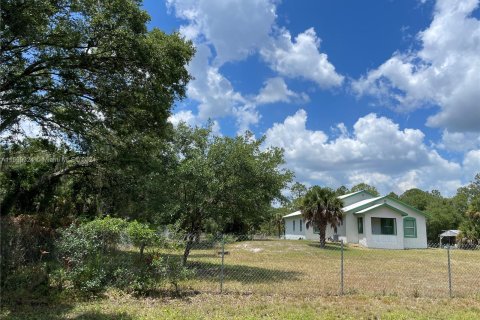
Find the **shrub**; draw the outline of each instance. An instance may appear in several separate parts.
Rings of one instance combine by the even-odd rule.
[[[128,223],[127,232],[130,240],[133,245],[140,249],[140,256],[143,257],[144,247],[159,244],[160,240],[159,236],[155,232],[154,230],[148,227],[148,225],[140,223],[136,221]]]
[[[4,295],[3,299],[9,302],[23,303],[36,301],[36,302],[48,299],[49,295],[49,277],[47,272],[46,263],[38,263],[36,264],[31,264],[19,267],[5,275],[4,284],[1,292],[8,292],[8,294]]]
[[[175,292],[178,293],[179,291],[179,283],[187,279],[192,275],[192,271],[188,269],[184,266],[181,258],[174,256],[166,256],[166,257],[154,259],[152,264],[157,270],[157,272],[160,271],[163,278],[175,288]]]
[[[89,236],[93,238],[100,243],[103,252],[115,250],[122,241],[125,240],[125,230],[129,224],[126,220],[118,218],[113,218],[109,216],[105,216],[107,217],[96,219],[81,225],[82,232]]]

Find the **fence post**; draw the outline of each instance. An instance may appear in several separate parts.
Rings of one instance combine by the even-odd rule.
[[[450,243],[447,247],[447,251],[448,265],[448,272],[449,290],[449,295],[451,299],[452,297],[452,284],[451,271],[451,267],[450,250]]]
[[[223,289],[224,273],[224,256],[225,252],[224,248],[225,244],[224,234],[222,234],[221,245],[222,246],[221,253],[221,265],[220,282],[220,293],[223,293]]]
[[[341,278],[341,289],[340,291],[341,295],[344,295],[344,243],[342,238],[341,243],[341,268],[340,272]]]

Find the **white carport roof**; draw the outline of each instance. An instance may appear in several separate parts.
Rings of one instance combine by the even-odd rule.
[[[440,237],[456,237],[460,232],[460,230],[448,230],[440,234]]]

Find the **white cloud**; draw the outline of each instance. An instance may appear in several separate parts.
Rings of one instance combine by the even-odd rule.
[[[211,57],[211,52],[208,46],[204,44],[197,45],[197,53],[188,67],[189,72],[193,75],[195,79],[189,82],[187,93],[189,98],[199,102],[199,116],[202,120],[218,118],[233,114],[235,108],[247,102],[240,93],[235,91],[230,81],[219,72],[218,68],[210,65],[209,60]]]
[[[433,19],[429,27],[416,35],[422,46],[419,51],[404,54],[396,53],[388,60],[376,69],[369,72],[363,77],[352,83],[353,89],[360,95],[373,95],[380,99],[381,104],[392,104],[399,108],[408,110],[427,105],[439,105],[440,111],[427,119],[428,126],[445,128],[452,132],[480,131],[480,21],[470,15],[478,6],[479,0],[437,0]]]
[[[308,96],[304,93],[295,93],[287,87],[283,79],[278,76],[267,80],[256,97],[244,97],[220,71],[221,66],[228,62],[243,60],[252,54],[260,53],[276,73],[292,78],[302,78],[316,82],[321,88],[329,88],[339,86],[344,78],[336,73],[326,54],[319,52],[320,40],[312,28],[298,35],[293,42],[288,31],[282,28],[277,34],[272,30],[280,30],[276,24],[276,10],[277,0],[226,0],[222,1],[204,0],[167,0],[167,7],[179,18],[185,20],[185,24],[180,27],[180,32],[187,38],[192,40],[197,48],[197,53],[188,69],[195,79],[189,83],[187,96],[198,103],[198,117],[203,120],[234,116],[240,133],[251,125],[258,123],[260,116],[256,108],[258,104],[281,102],[291,103],[308,101]]]
[[[199,124],[197,117],[195,116],[191,110],[183,110],[185,111],[180,111],[171,115],[167,120],[175,126],[176,126],[180,123],[183,122],[189,125],[190,126],[195,126]]]
[[[303,93],[299,94],[289,90],[283,78],[279,77],[273,77],[275,78],[270,78],[265,81],[264,86],[260,91],[255,100],[259,104],[266,104],[278,102],[282,102],[287,103],[295,101],[296,102],[304,102],[309,100],[308,94]]]
[[[197,116],[193,114],[192,110],[183,110],[178,112],[171,115],[167,120],[175,126],[182,122],[183,122],[192,127],[201,127],[207,125],[207,122],[202,120]],[[221,130],[219,122],[215,119],[212,123],[212,132],[216,135],[221,135]]]
[[[370,114],[358,119],[354,125],[351,134],[347,134],[345,126],[341,126],[344,133],[338,137],[332,138],[322,131],[316,131],[308,130],[306,126],[307,114],[304,110],[299,110],[295,115],[287,117],[283,123],[276,123],[266,132],[266,145],[275,146],[284,148],[287,165],[296,172],[298,179],[315,183],[337,186],[341,184],[352,185],[361,182],[365,182],[378,186],[382,192],[402,192],[408,188],[417,187],[425,189],[439,189],[451,195],[461,184],[459,177],[463,180],[471,178],[466,169],[459,164],[442,158],[437,151],[424,143],[424,135],[419,129],[400,129],[398,125],[388,118],[380,117],[375,114]]]
[[[174,9],[177,17],[187,20],[188,24],[181,27],[181,32],[190,39],[197,39],[204,36],[205,42],[214,46],[216,51],[216,64],[220,65],[228,61],[241,60],[245,58],[267,42],[276,18],[276,10],[275,1],[265,0],[224,0],[220,1],[210,0],[167,0],[167,6]]]
[[[473,180],[474,176],[479,173],[480,173],[480,149],[478,150],[472,150],[466,153],[466,154],[463,161],[463,165],[470,178],[469,180]]]
[[[294,78],[302,78],[316,82],[322,88],[336,87],[342,84],[344,78],[335,71],[335,67],[328,61],[328,56],[324,53],[320,53],[320,40],[317,36],[313,28],[309,28],[304,32],[299,34],[293,41],[290,32],[285,29],[281,29],[277,37],[271,41],[269,45],[261,49],[261,54],[266,61],[270,64],[271,68],[283,76]]]

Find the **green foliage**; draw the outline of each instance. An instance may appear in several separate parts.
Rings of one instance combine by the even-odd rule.
[[[49,277],[45,263],[39,263],[37,264],[31,264],[20,266],[14,270],[10,270],[10,272],[2,275],[3,280],[2,293],[9,293],[1,296],[5,302],[21,304],[37,302],[47,302],[49,297],[51,294],[49,284]]]
[[[211,137],[211,127],[205,128],[190,128],[182,123],[177,128],[171,145],[172,153],[176,155],[176,164],[168,175],[172,185],[167,191],[170,197],[169,201],[171,214],[165,222],[170,223],[177,222],[177,227],[188,235],[184,258],[186,262],[192,243],[196,237],[209,226],[212,232],[228,232],[240,234],[249,234],[259,226],[270,208],[271,202],[277,199],[283,199],[281,192],[290,180],[292,173],[279,167],[283,164],[283,153],[279,148],[260,149],[264,139],[255,140],[251,134],[234,138],[226,137]]]
[[[90,0],[62,0],[14,1],[6,0],[1,4],[2,30],[0,68],[2,76],[0,91],[2,102],[0,109],[2,143],[0,157],[10,159],[24,157],[20,162],[2,161],[0,173],[0,215],[32,213],[49,214],[63,223],[57,227],[65,226],[77,216],[92,218],[105,213],[118,216],[127,216],[148,221],[148,216],[135,215],[138,211],[146,215],[159,208],[151,195],[156,186],[150,182],[168,168],[168,160],[163,157],[162,147],[173,126],[166,121],[174,101],[185,97],[185,87],[191,77],[185,67],[194,54],[194,46],[176,33],[168,35],[155,28],[147,29],[149,17],[137,0],[94,1]],[[46,139],[16,139],[23,134],[20,120],[34,123]]]
[[[458,195],[452,198],[445,198],[436,190],[429,192],[418,189],[411,189],[404,192],[398,199],[425,212],[427,216],[427,238],[431,241],[438,241],[439,234],[446,230],[457,229],[464,219],[464,212],[462,208],[458,206],[460,198],[457,199]]]
[[[147,226],[136,221],[130,222],[117,218],[112,218],[108,216],[78,225],[73,225],[61,231],[61,235],[57,245],[57,255],[62,265],[63,272],[57,272],[55,278],[65,286],[69,286],[81,292],[91,294],[97,294],[103,291],[108,287],[115,287],[130,292],[144,294],[156,289],[160,285],[165,282],[173,283],[178,291],[178,282],[188,275],[181,265],[178,270],[173,270],[175,263],[157,253],[150,253],[145,256],[142,251],[140,257],[117,250],[119,244],[130,242],[138,247],[159,243],[159,237]]]
[[[472,242],[476,244],[480,244],[480,174],[477,174],[474,179],[467,187],[460,190],[459,194],[462,198],[466,200],[466,209],[465,220],[460,227],[461,232],[461,236],[467,240]]]
[[[317,227],[319,229],[320,247],[325,248],[326,229],[328,225],[335,228],[342,222],[343,216],[342,207],[343,209],[343,202],[337,198],[335,191],[329,188],[324,188],[317,186],[312,186],[307,192],[302,201],[301,211],[304,218],[308,225]]]
[[[170,108],[176,98],[185,96],[185,84],[191,79],[185,67],[195,51],[191,44],[183,40],[179,34],[167,35],[157,29],[147,30],[149,17],[136,0],[114,0],[106,2],[87,0],[63,0],[59,1],[39,0],[35,1],[2,1],[1,11],[2,21],[2,54],[0,60],[3,78],[0,88],[2,99],[0,132],[11,130],[23,118],[37,123],[48,134],[64,134],[73,141],[98,139],[103,135],[109,136],[134,132],[146,132],[166,127],[165,122]]]
[[[183,263],[182,259],[180,257],[170,256],[166,256],[160,259],[156,259],[152,262],[152,266],[158,270],[160,270],[161,274],[165,280],[174,287],[176,293],[180,292],[179,291],[179,286],[180,282],[184,281],[193,275],[193,271],[186,268]]]
[[[351,188],[350,191],[351,192],[355,192],[363,190],[367,191],[371,193],[375,196],[379,196],[380,194],[376,188],[376,187],[369,185],[365,183],[359,183]]]
[[[127,232],[128,236],[132,244],[140,249],[140,254],[143,255],[144,247],[152,245],[159,243],[159,238],[153,229],[149,228],[149,226],[145,224],[140,223],[135,221],[128,223]]]

